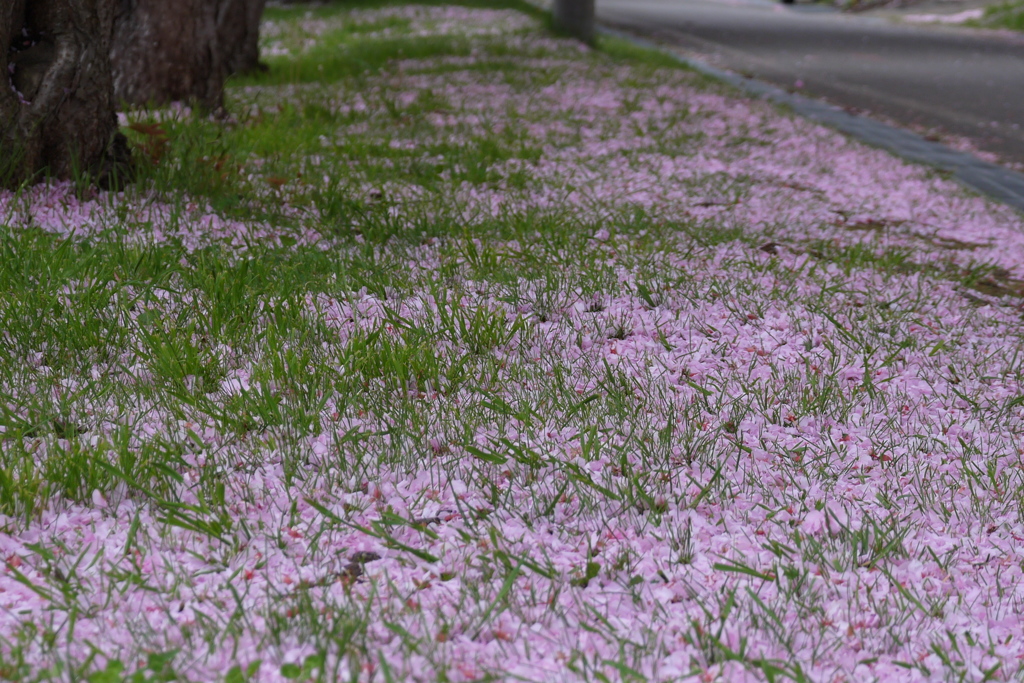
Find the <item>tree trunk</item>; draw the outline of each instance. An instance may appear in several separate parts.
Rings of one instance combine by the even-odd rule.
[[[118,134],[109,58],[109,48],[115,0],[6,0],[0,4],[0,37],[7,40],[6,48],[0,51],[0,74],[7,74],[8,84],[0,88],[0,183],[10,186],[49,175],[61,178],[91,174],[104,185],[111,182],[116,171],[127,171],[130,157],[124,138]]]
[[[555,26],[560,29],[587,43],[592,43],[594,38],[594,21],[595,9],[594,0],[554,0],[553,15]]]
[[[114,85],[117,98],[136,105],[160,105],[175,101],[190,101],[214,112],[222,107],[224,82],[230,74],[258,68],[258,30],[265,0],[120,0],[121,8],[116,17],[111,57],[114,73]]]
[[[259,26],[266,0],[232,0],[219,23],[218,34],[220,42],[224,50],[229,75],[246,73],[267,68],[260,63],[258,46]]]

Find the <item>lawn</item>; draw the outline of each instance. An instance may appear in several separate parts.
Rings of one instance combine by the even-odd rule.
[[[182,106],[121,116],[141,164],[139,181],[119,195],[52,181],[0,197],[0,679],[100,683],[158,681],[1002,681],[1024,676],[1024,374],[1024,219],[924,167],[912,166],[617,40],[591,49],[547,32],[544,17],[524,4],[475,3],[270,9],[261,32],[269,73],[231,82],[226,121],[210,120]]]
[[[983,16],[971,25],[993,28],[1002,28],[1020,31],[1024,31],[1024,3],[1020,0],[1008,0],[1008,1],[987,7]]]

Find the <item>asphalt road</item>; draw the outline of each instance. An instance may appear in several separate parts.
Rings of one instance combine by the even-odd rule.
[[[1024,164],[1024,35],[958,28],[906,26],[887,19],[834,12],[815,5],[786,6],[770,0],[597,0],[597,15],[602,23],[670,44],[711,65],[821,98],[854,112],[866,112],[918,131],[934,129],[970,139],[977,148],[998,154],[1004,161]]]

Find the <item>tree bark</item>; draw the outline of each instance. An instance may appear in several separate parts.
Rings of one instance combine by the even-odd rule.
[[[189,101],[213,111],[222,109],[224,83],[228,75],[258,68],[258,31],[265,0],[120,0],[121,6],[116,18],[111,58],[114,74],[114,85],[117,98],[135,105],[160,105],[175,101]]]
[[[553,18],[556,27],[587,43],[592,43],[594,39],[594,25],[595,7],[594,0],[555,0],[553,8]]]
[[[267,0],[232,0],[219,23],[218,34],[221,45],[224,46],[225,58],[229,74],[240,74],[265,69],[259,60],[259,50],[258,45],[260,20]]]
[[[7,75],[7,84],[0,87],[0,182],[9,186],[50,175],[61,178],[90,174],[103,185],[110,183],[116,171],[127,172],[130,156],[124,138],[118,134],[109,58],[109,50],[115,0],[16,0],[0,3],[0,37],[7,38],[7,46],[0,53],[0,74]]]

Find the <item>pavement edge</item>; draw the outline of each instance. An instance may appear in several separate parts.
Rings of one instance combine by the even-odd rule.
[[[713,67],[698,60],[681,55],[667,47],[623,31],[599,24],[597,34],[631,42],[637,46],[658,51],[669,56],[695,71],[724,82],[744,92],[788,107],[801,116],[835,129],[869,145],[886,150],[910,161],[927,165],[948,172],[962,184],[984,195],[1024,212],[1024,174],[982,160],[972,155],[923,138],[909,131],[891,126],[872,119],[851,114],[837,107],[787,91],[771,84]]]

